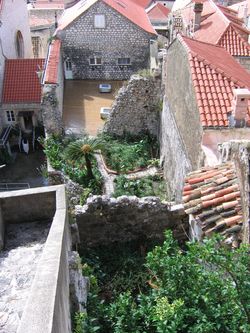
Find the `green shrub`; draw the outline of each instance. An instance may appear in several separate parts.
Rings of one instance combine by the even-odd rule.
[[[112,284],[114,299],[109,303],[103,303],[100,318],[96,318],[96,307],[92,305],[92,310],[88,312],[90,317],[95,316],[94,324],[98,324],[99,333],[184,333],[250,333],[250,286],[249,282],[250,270],[249,246],[243,245],[238,250],[230,250],[223,246],[219,237],[205,240],[203,244],[197,243],[187,243],[186,250],[182,250],[172,236],[170,232],[166,232],[166,239],[162,246],[157,246],[146,256],[146,275],[142,281],[146,287],[137,290],[129,288],[123,292],[120,285]],[[113,260],[117,261],[118,252],[113,249],[109,254],[110,265],[112,270]],[[129,266],[123,267],[127,274],[127,280],[131,278]],[[96,305],[100,303],[102,292],[95,299]],[[143,271],[142,266],[137,264],[138,275]],[[112,280],[111,276],[104,276],[104,280]],[[119,277],[119,273],[114,270]]]
[[[162,200],[166,200],[166,191],[165,182],[163,178],[159,176],[150,176],[138,179],[133,180],[129,180],[124,176],[118,176],[115,180],[115,188],[114,197],[125,195],[134,195],[140,198],[147,196],[159,196]]]
[[[84,159],[75,160],[66,155],[67,147],[73,143],[71,142],[77,142],[78,138],[73,135],[65,137],[59,136],[49,136],[46,140],[41,139],[40,142],[43,145],[44,151],[52,167],[57,170],[60,170],[66,175],[73,181],[83,186],[84,187],[84,191],[81,196],[81,204],[83,204],[89,195],[90,193],[95,194],[102,194],[102,177],[98,169],[96,160],[92,154],[89,158],[92,166],[92,170],[94,177],[90,178],[86,167]]]
[[[153,159],[158,157],[159,150],[157,140],[148,136],[145,136],[141,138],[131,138],[130,136],[126,136],[123,138],[113,138],[107,135],[102,135],[102,139],[104,143],[102,152],[104,156],[107,166],[112,169],[119,172],[125,173],[140,168],[144,168],[148,166]]]

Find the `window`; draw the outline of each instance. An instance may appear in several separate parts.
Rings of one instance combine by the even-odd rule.
[[[94,58],[90,58],[89,61],[90,65],[102,65],[102,58],[100,57],[92,57]]]
[[[94,16],[94,27],[97,28],[105,28],[105,16],[102,14],[98,14]]]
[[[118,58],[118,65],[130,65],[130,58]]]
[[[68,71],[72,71],[72,64],[70,60],[68,58],[65,62],[65,69]]]
[[[34,58],[38,58],[40,57],[41,43],[41,38],[39,37],[32,37],[32,43]]]
[[[17,31],[16,38],[16,45],[17,57],[19,58],[23,58],[24,56],[24,45],[22,33],[19,31]]]
[[[9,122],[15,122],[16,121],[14,111],[6,111],[6,115],[8,123]]]

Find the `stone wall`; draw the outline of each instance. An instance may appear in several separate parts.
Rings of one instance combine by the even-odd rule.
[[[170,209],[169,205],[161,202],[159,198],[153,197],[149,197],[140,199],[132,196],[130,197],[124,196],[117,198],[110,198],[106,196],[93,196],[88,199],[86,205],[82,206],[76,206],[75,214],[80,236],[81,243],[87,246],[95,246],[99,244],[109,244],[113,242],[125,242],[138,239],[163,239],[164,235],[164,230],[168,228],[174,230],[174,236],[180,240],[187,238],[183,230],[188,228],[188,224],[185,213],[181,210],[175,212]]]
[[[192,170],[191,163],[186,153],[186,148],[181,136],[179,132],[173,115],[170,110],[165,97],[164,101],[161,116],[161,130],[160,137],[161,159],[163,165],[164,175],[167,181],[166,182],[168,196],[171,200],[175,200],[177,202],[182,202],[182,190],[184,182],[185,175]]]
[[[221,162],[226,162],[230,160],[234,162],[236,167],[237,176],[239,180],[240,189],[241,195],[241,200],[243,215],[243,221],[242,242],[249,244],[250,242],[250,234],[249,217],[250,213],[249,204],[249,187],[250,165],[249,161],[250,151],[250,140],[232,140],[224,143],[220,146],[221,158]]]
[[[250,57],[233,57],[246,69],[247,69],[248,72],[250,72]]]
[[[150,39],[157,38],[153,35],[146,32],[121,15],[102,1],[99,1],[93,5],[79,18],[63,30],[66,32],[60,34],[63,41],[63,58],[71,61],[72,65],[73,79],[93,79],[120,80],[127,79],[134,73],[141,69],[149,67],[150,49]],[[106,27],[102,29],[98,29],[94,27],[94,14],[105,14]],[[118,58],[127,58],[128,56],[131,60],[131,64],[126,66],[118,66]],[[89,59],[94,57],[102,58],[102,64],[98,66],[89,65]]]
[[[160,113],[161,99],[160,80],[152,77],[143,77],[139,75],[133,75],[127,84],[122,87],[117,95],[112,107],[112,111],[109,119],[104,126],[104,131],[116,135],[121,136],[125,133],[128,133],[132,135],[136,135],[147,132],[158,137]]]
[[[61,134],[63,130],[62,116],[61,103],[58,99],[58,96],[61,96],[61,93],[58,92],[58,88],[60,91],[64,88],[58,87],[54,84],[45,84],[42,91],[42,101],[41,106],[42,112],[43,124],[48,134]]]
[[[191,76],[187,52],[177,38],[168,49],[166,58],[163,63],[163,85],[165,89],[165,109],[163,110],[161,128],[161,158],[164,163],[164,174],[167,181],[171,186],[172,195],[178,200],[180,197],[180,191],[184,180],[185,172],[194,170],[199,167],[203,157],[201,146],[202,129],[200,123],[198,107],[196,102],[195,93]],[[181,147],[181,151],[177,150]]]

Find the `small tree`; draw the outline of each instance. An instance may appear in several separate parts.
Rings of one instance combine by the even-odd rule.
[[[92,163],[91,159],[92,159],[94,153],[102,148],[102,144],[100,140],[96,138],[94,138],[84,137],[83,139],[75,141],[70,143],[66,149],[65,154],[66,158],[70,159],[71,160],[79,162],[85,160],[85,163],[87,171],[87,175],[89,179],[95,179],[92,168]]]

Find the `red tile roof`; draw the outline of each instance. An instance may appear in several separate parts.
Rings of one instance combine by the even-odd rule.
[[[37,72],[43,70],[44,63],[44,59],[7,59],[5,62],[4,83],[3,86],[2,103],[8,104],[13,103],[40,103],[41,99],[41,85],[38,77]]]
[[[133,1],[144,8],[146,8],[150,5],[151,1],[152,0],[131,0]]]
[[[159,21],[163,20],[163,21],[167,19],[168,14],[170,13],[170,9],[166,7],[160,3],[156,3],[151,7],[149,7],[146,11],[149,17],[150,21]]]
[[[56,84],[58,80],[58,68],[60,60],[60,56],[61,42],[60,40],[56,39],[51,44],[49,48],[49,53],[47,62],[46,66],[45,71],[44,83],[52,84]]]
[[[156,33],[152,25],[151,24],[146,12],[144,8],[140,5],[134,2],[134,0],[100,0],[98,1],[102,1],[115,10],[120,14],[147,32],[155,35]],[[61,18],[59,24],[58,30],[64,29],[79,17],[97,1],[97,0],[88,0],[84,2],[80,1],[75,5],[67,9],[64,14]]]
[[[241,37],[239,33],[236,32],[235,28],[231,25],[229,25],[225,32],[222,36],[218,43],[218,45],[220,45],[226,49],[231,55],[236,56],[250,56],[250,45]]]
[[[45,26],[49,26],[54,23],[55,20],[53,19],[47,19],[38,17],[34,15],[30,15],[29,20],[29,24],[32,29],[32,27]]]
[[[52,0],[54,1],[46,0],[36,0],[36,2],[34,3],[32,3],[32,8],[37,9],[64,9],[64,1],[62,0]]]
[[[233,89],[238,88],[250,88],[250,75],[224,48],[210,44],[201,42],[185,37],[178,36],[178,38],[187,50],[189,57],[189,63],[199,111],[201,123],[203,127],[226,127],[229,125],[228,120],[228,113],[232,111]]]
[[[183,197],[184,209],[187,214],[192,214],[194,218],[202,230],[203,236],[208,235],[214,232],[219,232],[227,236],[237,233],[241,230],[243,221],[241,201],[241,194],[235,167],[233,163],[229,162],[215,167],[205,167],[197,171],[188,174],[186,178],[183,193]]]
[[[247,39],[249,32],[248,30],[244,28],[242,20],[238,18],[234,12],[228,8],[220,5],[216,5],[212,0],[207,0],[206,3],[205,12],[203,11],[202,15],[203,19],[201,23],[200,28],[194,33],[194,37],[199,40],[205,42],[220,45],[226,48],[226,49],[231,55],[238,56],[250,56],[250,46],[247,41]]]

